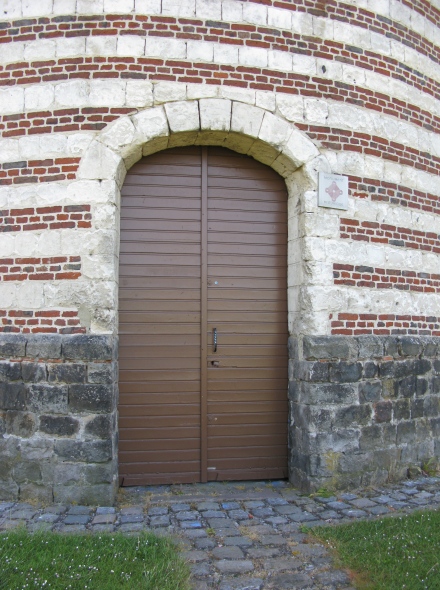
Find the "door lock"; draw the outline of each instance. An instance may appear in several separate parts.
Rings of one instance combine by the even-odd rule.
[[[217,328],[213,328],[213,351],[214,353],[217,352]]]

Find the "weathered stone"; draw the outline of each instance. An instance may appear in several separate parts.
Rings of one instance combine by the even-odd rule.
[[[40,418],[40,430],[49,434],[53,434],[59,436],[70,436],[76,433],[79,428],[79,421],[69,416],[60,416],[42,415]]]
[[[423,348],[423,343],[420,338],[408,336],[402,336],[399,340],[399,348],[401,356],[408,356],[415,357],[419,356],[422,352]]]
[[[110,460],[112,456],[112,446],[111,441],[95,441],[85,442],[72,440],[68,439],[69,440],[59,440],[55,442],[55,453],[62,461],[75,461],[91,463],[101,463]]]
[[[66,414],[68,409],[67,405],[68,397],[68,393],[67,386],[41,384],[28,386],[27,397],[27,404],[29,409],[39,413]]]
[[[303,352],[304,358],[308,360],[321,359],[343,359],[356,358],[358,353],[357,344],[353,339],[337,336],[306,336],[303,340]]]
[[[364,336],[360,336],[356,338],[358,343],[359,353],[359,359],[368,359],[379,358],[383,357],[384,353],[384,343],[383,338],[377,336],[368,335]]]
[[[415,427],[415,423],[411,421],[403,422],[397,425],[397,445],[404,444],[411,444],[415,442],[416,434]]]
[[[23,381],[30,383],[36,383],[47,380],[46,366],[44,363],[36,362],[22,362],[22,375]]]
[[[7,410],[22,410],[26,409],[26,387],[21,383],[0,383],[0,409]]]
[[[28,412],[24,412],[11,410],[6,413],[5,421],[6,433],[25,438],[32,436],[36,429],[36,418],[34,414]]]
[[[330,381],[338,383],[350,383],[358,381],[361,377],[363,369],[362,364],[358,362],[356,363],[341,362],[330,364]]]
[[[55,485],[54,488],[54,501],[62,503],[70,503],[74,502],[81,503],[85,502],[91,505],[106,505],[114,503],[115,493],[115,488],[107,484],[102,484],[100,485],[69,486]]]
[[[338,428],[341,427],[355,427],[358,425],[364,425],[368,424],[371,418],[372,410],[371,406],[367,404],[363,405],[352,405],[345,408],[338,409],[335,414],[334,426]]]
[[[88,383],[111,384],[115,380],[114,369],[114,365],[111,363],[88,363]]]
[[[48,381],[55,383],[85,383],[87,378],[87,365],[74,363],[61,363],[57,364],[48,364]]]
[[[250,560],[230,560],[222,559],[215,563],[215,567],[223,574],[240,574],[248,572],[253,570],[254,566]]]
[[[63,337],[56,334],[35,334],[27,336],[28,341],[26,351],[26,356],[39,359],[58,359],[61,355],[61,345]]]
[[[8,383],[12,381],[18,381],[21,377],[21,363],[17,362],[12,362],[2,361],[0,364],[0,382],[4,382]]]
[[[86,422],[84,431],[86,435],[94,438],[109,439],[111,436],[113,429],[113,415],[102,414],[94,417],[90,420]]]
[[[0,333],[0,357],[5,358],[11,357],[13,358],[26,357],[26,347],[27,339],[24,335],[16,334]]]
[[[99,361],[112,360],[114,352],[114,344],[111,336],[103,335],[72,335],[63,337],[62,348],[62,354],[65,359],[92,361],[98,360]]]
[[[28,481],[33,482],[41,482],[42,477],[40,465],[38,461],[32,462],[23,461],[14,467],[14,478],[17,483],[21,484]]]
[[[368,381],[359,383],[359,399],[360,403],[365,403],[379,401],[382,393],[382,384],[379,380],[377,381]]]
[[[373,426],[368,426],[362,429],[360,438],[359,443],[359,447],[361,451],[367,451],[376,449],[381,447],[383,443],[382,438],[382,428],[378,425],[371,425]]]
[[[383,422],[390,422],[392,414],[392,402],[388,401],[384,402],[379,402],[374,405],[374,410],[375,418],[376,422],[382,423]]]
[[[393,402],[393,416],[395,420],[406,420],[410,418],[410,399],[400,399]]]
[[[72,411],[81,412],[107,413],[112,411],[114,407],[114,393],[112,385],[86,384],[79,385],[71,385],[69,388],[69,407]]]

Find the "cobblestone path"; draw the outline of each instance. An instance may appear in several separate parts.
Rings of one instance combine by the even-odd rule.
[[[116,507],[52,506],[38,508],[30,504],[7,502],[0,502],[0,531],[6,531],[23,524],[31,531],[42,529],[65,533],[72,532],[94,533],[120,531],[131,535],[148,528],[160,534],[170,534],[178,541],[185,558],[191,563],[193,590],[303,590],[347,590],[351,588],[349,578],[345,572],[334,568],[330,554],[322,545],[310,542],[300,525],[315,526],[324,524],[374,518],[387,514],[404,513],[423,508],[438,508],[440,504],[440,479],[427,477],[378,488],[370,488],[352,493],[341,493],[334,497],[304,496],[285,482],[253,482],[217,483],[171,486],[125,488],[121,490]]]

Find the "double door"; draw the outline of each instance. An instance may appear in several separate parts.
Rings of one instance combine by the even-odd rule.
[[[119,290],[120,381],[119,428],[119,471],[121,485],[141,485],[208,481],[281,478],[287,476],[287,198],[285,183],[274,171],[250,158],[222,148],[192,147],[168,150],[143,159],[129,171],[122,191]]]

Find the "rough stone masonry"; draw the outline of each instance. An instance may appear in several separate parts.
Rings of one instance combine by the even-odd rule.
[[[0,30],[0,498],[112,503],[117,484],[117,369],[119,217],[120,191],[126,172],[141,157],[172,147],[199,144],[219,145],[249,155],[271,167],[285,179],[288,192],[288,289],[290,441],[290,480],[307,490],[319,487],[351,487],[405,476],[407,469],[439,457],[440,249],[440,102],[439,36],[440,6],[438,0],[256,1],[250,0],[2,0]],[[348,175],[349,194],[347,211],[317,207],[317,172]]]

